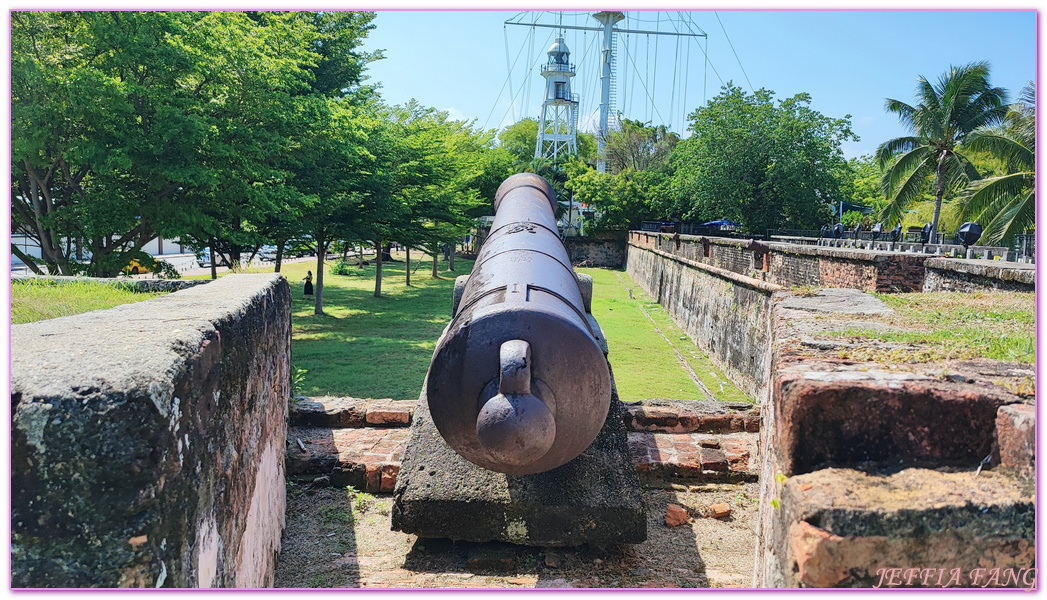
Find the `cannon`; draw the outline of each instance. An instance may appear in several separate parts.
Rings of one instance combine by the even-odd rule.
[[[581,454],[596,438],[607,418],[612,391],[609,368],[585,313],[585,304],[566,250],[560,238],[555,220],[556,196],[550,185],[538,175],[526,173],[508,177],[496,191],[494,222],[455,305],[453,318],[435,348],[425,390],[432,420],[443,439],[462,457],[483,468],[511,475],[535,474],[557,468]]]

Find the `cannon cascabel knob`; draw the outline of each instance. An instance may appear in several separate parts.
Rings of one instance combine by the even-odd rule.
[[[531,392],[530,345],[524,340],[510,340],[502,344],[500,350],[500,377],[497,395],[482,402],[477,420],[477,435],[481,446],[494,460],[512,465],[524,465],[544,455],[552,446],[555,440],[555,420],[551,410],[543,400]]]

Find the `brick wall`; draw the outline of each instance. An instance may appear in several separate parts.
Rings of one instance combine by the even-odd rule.
[[[924,263],[930,256],[848,248],[808,246],[775,242],[767,243],[768,253],[764,262],[748,248],[748,241],[722,238],[630,232],[630,243],[643,247],[656,248],[665,252],[731,271],[755,279],[786,287],[801,286],[839,287],[881,292],[910,292],[923,290],[924,285]]]
[[[272,584],[284,520],[284,467],[290,367],[290,292],[286,280],[275,274],[234,275],[146,302],[12,327],[12,476],[12,587],[264,587]]]

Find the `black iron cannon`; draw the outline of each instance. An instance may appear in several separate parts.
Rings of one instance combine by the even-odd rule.
[[[609,409],[611,380],[607,363],[586,317],[582,295],[567,252],[559,236],[555,218],[556,195],[545,179],[533,174],[517,174],[504,181],[496,193],[494,221],[454,310],[454,317],[435,349],[427,382],[427,399],[433,421],[443,438],[459,455],[486,469],[514,475],[538,473],[556,468],[578,456],[593,442],[605,422]]]

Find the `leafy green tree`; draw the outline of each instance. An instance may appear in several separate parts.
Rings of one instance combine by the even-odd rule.
[[[572,161],[567,168],[568,179],[565,185],[568,191],[574,194],[574,199],[594,212],[594,216],[586,223],[585,234],[602,231],[622,231],[638,228],[643,220],[656,219],[662,217],[670,179],[664,172],[656,169],[638,171],[630,168],[614,173],[600,173],[590,166],[579,161]]]
[[[918,198],[928,179],[934,176],[934,211],[931,223],[932,241],[938,229],[942,200],[947,190],[955,190],[981,178],[970,159],[961,152],[961,147],[969,135],[977,129],[999,124],[1006,113],[1006,91],[989,84],[989,63],[977,62],[958,67],[952,66],[933,85],[922,76],[918,78],[917,94],[919,102],[914,106],[895,99],[886,99],[886,111],[897,114],[901,122],[911,130],[913,135],[888,140],[878,147],[876,157],[883,171],[882,190],[889,201],[881,212],[881,217],[890,226],[900,221],[909,205]]]
[[[881,209],[886,200],[880,188],[882,173],[876,160],[870,155],[864,155],[848,160],[841,174],[842,186],[841,191],[846,202],[860,205],[873,207],[877,210]]]
[[[1012,245],[1014,236],[1035,226],[1035,84],[1031,82],[1022,91],[1017,102],[1008,110],[1003,124],[997,127],[979,129],[969,134],[965,147],[977,151],[986,151],[1005,164],[1005,173],[973,182],[959,196],[957,224],[964,221],[975,221],[984,227],[982,238],[983,243]]]
[[[195,88],[182,84],[191,79],[197,67],[194,58],[180,43],[200,18],[200,13],[78,12],[16,12],[12,13],[12,226],[28,233],[40,244],[43,264],[53,273],[69,274],[79,269],[71,258],[75,245],[92,254],[87,270],[97,275],[112,275],[119,271],[157,231],[159,213],[177,202],[184,185],[206,178],[196,159],[196,145],[202,141],[204,126],[192,108],[198,100]],[[41,270],[34,260],[14,249],[33,271]]]
[[[489,144],[480,150],[479,165],[479,172],[472,182],[484,203],[467,213],[469,217],[477,217],[494,214],[493,204],[496,191],[504,180],[515,173],[515,158],[512,153],[500,146]]]
[[[844,140],[858,140],[850,128],[850,115],[840,119],[828,117],[810,108],[811,95],[803,93],[775,104],[772,92],[763,88],[750,95],[729,82],[708,104],[689,115],[691,137],[678,143],[672,155],[674,204],[672,210],[676,215],[701,221],[724,218],[739,222],[751,232],[761,232],[770,228],[816,229],[830,218],[836,203],[842,198],[840,174],[844,161],[840,146]]]
[[[498,135],[498,141],[500,146],[512,154],[518,167],[518,172],[531,162],[534,157],[538,131],[538,122],[532,118],[525,118],[515,123],[505,127]]]
[[[617,173],[627,169],[642,171],[663,166],[668,160],[680,137],[663,126],[649,126],[639,121],[620,117],[621,127],[609,134],[604,150],[606,163],[612,173]]]

